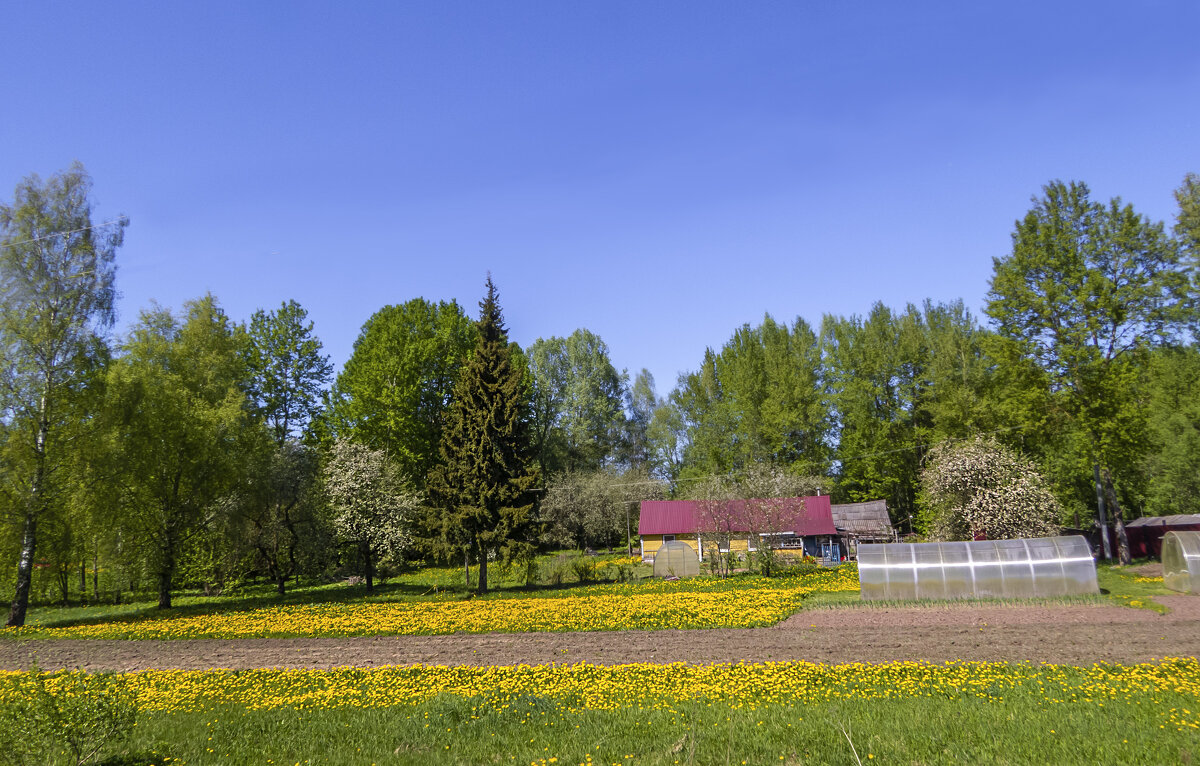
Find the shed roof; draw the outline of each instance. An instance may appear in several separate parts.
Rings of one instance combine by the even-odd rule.
[[[832,535],[837,533],[833,521],[829,496],[751,499],[717,501],[642,501],[639,523],[639,535],[656,534],[680,534],[712,532],[789,531],[801,536]]]
[[[880,499],[864,502],[832,505],[831,510],[834,523],[837,528],[850,532],[859,533],[891,533],[891,523],[885,500]]]
[[[1124,525],[1127,527],[1156,526],[1185,526],[1200,525],[1200,514],[1179,514],[1177,515],[1143,517],[1129,521]]]

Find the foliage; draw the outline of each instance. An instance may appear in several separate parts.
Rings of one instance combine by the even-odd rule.
[[[248,329],[247,362],[249,377],[248,393],[258,415],[266,421],[278,445],[301,436],[309,423],[319,412],[322,391],[331,378],[333,366],[328,357],[321,354],[322,343],[313,333],[313,323],[307,321],[307,312],[293,299],[282,304],[278,310],[267,312],[260,309],[252,315]]]
[[[1057,533],[1060,510],[1056,499],[1033,464],[991,439],[978,438],[965,442],[945,442],[931,449],[921,475],[924,499],[932,517],[931,530],[936,537],[946,540],[1007,539],[1051,536]]]
[[[324,489],[321,482],[318,450],[292,439],[277,446],[273,440],[263,439],[249,455],[248,469],[253,479],[227,499],[233,513],[233,536],[226,544],[236,548],[248,548],[251,553],[254,571],[262,572],[276,583],[277,591],[282,594],[288,579],[301,573],[319,571],[327,556],[332,530],[323,515]]]
[[[607,346],[598,336],[586,329],[578,329],[566,338],[537,339],[528,350],[527,356],[533,381],[532,404],[532,434],[540,468],[545,473],[565,470],[594,470],[615,461],[625,428],[623,402],[627,382],[624,373],[618,373],[611,363]]]
[[[0,419],[5,422],[8,441],[25,456],[19,464],[25,473],[16,489],[22,538],[15,594],[7,624],[20,626],[24,622],[37,546],[38,525],[52,510],[53,473],[60,462],[58,432],[79,422],[64,420],[66,402],[90,376],[98,356],[104,356],[102,333],[114,322],[114,259],[127,223],[123,217],[109,224],[93,226],[90,200],[91,180],[81,164],[77,163],[44,182],[33,174],[17,185],[12,204],[0,205]]]
[[[539,519],[546,524],[544,539],[551,545],[600,548],[626,544],[627,523],[631,534],[636,534],[639,502],[643,500],[665,499],[667,490],[662,483],[649,477],[646,472],[632,469],[622,474],[608,469],[600,469],[589,472],[565,472],[551,477],[539,509]]]
[[[651,471],[655,463],[654,445],[651,433],[651,425],[656,411],[663,403],[656,393],[654,379],[650,371],[644,368],[635,376],[633,384],[625,392],[626,417],[624,421],[624,432],[619,451],[619,462],[631,468],[644,471]]]
[[[441,460],[428,477],[430,508],[439,515],[443,550],[471,552],[478,558],[480,592],[486,592],[488,585],[487,567],[490,557],[497,556],[506,563],[532,556],[537,531],[534,527],[532,489],[538,475],[532,467],[528,415],[529,404],[524,370],[514,363],[494,285],[489,275],[486,295],[482,303],[475,351],[460,374],[446,422],[440,452]]]
[[[825,318],[821,331],[826,368],[825,377],[836,418],[836,433],[840,466],[833,495],[841,503],[884,498],[895,521],[916,514],[920,462],[924,445],[939,438],[960,437],[991,425],[989,411],[982,398],[990,372],[982,358],[983,335],[975,320],[960,302],[943,305],[927,302],[920,308],[910,304],[902,313],[876,303],[867,317]]]
[[[231,323],[212,295],[185,304],[186,318],[181,324],[167,309],[145,310],[123,346],[123,353],[110,368],[105,416],[109,434],[109,459],[115,479],[125,530],[158,582],[160,606],[170,608],[174,575],[185,545],[216,520],[217,503],[241,479],[246,453],[255,436],[242,387],[246,379],[243,333]]]
[[[98,674],[75,672],[43,673],[35,666],[31,671],[8,674],[9,689],[20,688],[23,694],[5,700],[0,706],[0,763],[29,764],[70,763],[76,766],[97,761],[106,750],[111,750],[130,737],[138,714],[138,701],[126,679],[106,673]]]
[[[344,438],[336,441],[324,469],[325,490],[333,510],[332,527],[340,537],[358,545],[363,558],[368,592],[374,587],[375,567],[379,561],[397,561],[411,541],[411,527],[421,498],[410,489],[399,470],[382,451],[371,449]]]
[[[418,297],[403,304],[383,307],[367,320],[329,396],[329,410],[323,426],[327,440],[346,436],[386,453],[413,487],[420,489],[438,458],[438,448],[452,390],[476,337],[471,322],[455,301],[434,303]]]
[[[674,400],[687,426],[686,465],[701,474],[733,472],[754,463],[771,462],[804,473],[822,473],[828,466],[829,413],[820,387],[820,353],[816,333],[799,317],[791,328],[778,324],[768,314],[759,327],[742,326],[718,353],[707,349],[700,370],[681,377]]]
[[[1150,448],[1141,467],[1147,479],[1145,510],[1146,515],[1165,515],[1183,513],[1200,513],[1200,347],[1161,349],[1151,355],[1145,373],[1148,379],[1145,386],[1148,403]]]
[[[987,310],[999,334],[1047,373],[1052,391],[1063,397],[1074,428],[1086,442],[1083,452],[1100,472],[1111,504],[1117,499],[1116,485],[1131,479],[1128,468],[1137,465],[1147,449],[1144,418],[1136,391],[1137,367],[1147,348],[1179,339],[1182,329],[1195,321],[1195,306],[1189,292],[1189,278],[1177,244],[1166,236],[1162,224],[1154,224],[1115,197],[1106,205],[1091,200],[1087,184],[1056,181],[1046,185],[1030,212],[1016,224],[1011,255],[995,259]],[[1119,505],[1114,510],[1123,563],[1129,559]]]
[[[1175,193],[1175,198],[1179,206],[1179,211],[1174,231],[1181,243],[1193,256],[1196,261],[1196,265],[1200,265],[1200,175],[1193,173],[1188,173],[1180,187]]]

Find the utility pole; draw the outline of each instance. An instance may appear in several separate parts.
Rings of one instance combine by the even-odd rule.
[[[632,557],[632,546],[630,530],[630,505],[637,501],[627,501],[625,504],[626,525],[627,539],[627,555]]]

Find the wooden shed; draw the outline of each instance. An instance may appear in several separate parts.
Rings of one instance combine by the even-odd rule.
[[[857,547],[859,543],[888,543],[897,541],[897,535],[891,522],[885,499],[846,504],[835,504],[831,506],[831,514],[838,534],[849,557],[853,560],[857,555]]]

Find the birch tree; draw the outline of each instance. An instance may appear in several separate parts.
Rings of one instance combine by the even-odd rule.
[[[105,332],[114,322],[115,253],[122,243],[127,220],[122,217],[101,225],[92,222],[91,180],[79,162],[44,182],[34,174],[17,185],[13,203],[0,206],[0,365],[5,390],[3,418],[13,424],[11,436],[28,459],[19,505],[22,530],[15,591],[7,625],[23,626],[28,605],[40,523],[52,510],[50,488],[59,462],[57,432],[65,424],[61,416],[63,402],[85,377]]]

